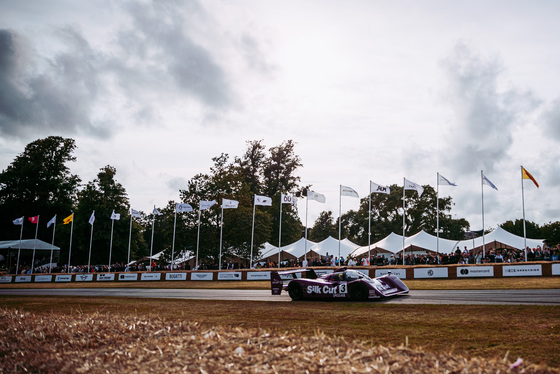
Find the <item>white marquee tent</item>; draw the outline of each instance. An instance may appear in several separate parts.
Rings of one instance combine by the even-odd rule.
[[[329,255],[330,256],[339,257],[339,240],[329,236],[328,238],[318,243],[317,242],[317,247],[316,252],[323,256]],[[356,244],[347,239],[340,240],[340,257],[346,258],[360,246]]]

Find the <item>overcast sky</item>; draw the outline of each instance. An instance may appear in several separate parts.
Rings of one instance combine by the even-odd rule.
[[[522,217],[520,164],[533,174],[541,189],[525,180],[526,219],[542,224],[560,220],[560,25],[560,1],[457,1],[330,1],[326,0],[294,1],[148,1],[0,0],[0,169],[5,169],[29,142],[52,135],[75,138],[78,147],[70,169],[88,183],[105,164],[117,167],[117,179],[126,188],[133,208],[150,212],[153,205],[161,206],[179,198],[179,192],[195,174],[208,172],[215,155],[241,156],[248,140],[261,140],[269,148],[292,138],[297,144],[295,151],[302,157],[301,183],[325,195],[328,203],[309,202],[309,223],[323,210],[332,210],[338,217],[339,185],[351,186],[363,197],[368,195],[370,180],[382,185],[403,184],[403,178],[436,188],[436,172],[459,185],[455,187],[440,186],[440,196],[450,195],[455,203],[451,213],[457,218],[466,218],[474,231],[481,228],[481,170],[500,190],[484,187],[485,229]],[[358,208],[358,199],[343,196],[342,211]],[[299,202],[300,217],[305,220],[305,202]]]

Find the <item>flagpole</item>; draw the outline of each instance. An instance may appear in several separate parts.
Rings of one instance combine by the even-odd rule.
[[[309,190],[307,190],[306,195],[306,212],[305,231],[305,255],[304,255],[306,260],[307,258],[307,239],[308,221],[308,201],[309,199],[307,194],[309,193]]]
[[[405,218],[406,214],[405,199],[405,194],[406,180],[407,179],[403,178],[403,231],[402,240],[403,244],[402,247],[403,247],[402,251],[403,261],[403,265],[405,265]]]
[[[523,224],[524,244],[525,262],[527,262],[527,251],[526,232],[526,227],[525,212],[524,197],[524,193],[523,174],[523,166],[521,166],[521,178],[522,194],[522,198],[523,218]]]
[[[150,267],[150,271],[153,271],[152,266],[153,247],[154,228],[155,222],[155,218],[156,214],[155,211],[153,212],[152,229],[151,236],[150,253],[150,257],[149,261],[150,261],[149,265]],[[154,210],[155,210],[155,204],[154,206]]]
[[[252,230],[251,240],[250,255],[250,268],[252,268],[252,263],[253,257],[252,259],[253,250],[254,232],[255,215],[256,207],[255,201],[254,201],[253,207],[253,211]],[[253,199],[255,200],[255,198]]]
[[[279,225],[279,238],[278,240],[279,244],[278,249],[279,247],[278,258],[279,259],[278,264],[280,263],[280,257],[281,239],[281,234],[282,216],[282,202],[283,204],[282,197],[282,192],[281,195],[280,202],[280,206]]]
[[[23,218],[20,231],[20,235],[18,251],[18,257],[16,267],[16,276],[19,272],[19,267],[20,255],[22,240],[23,227],[25,219]]]
[[[196,264],[194,265],[198,266],[199,247],[200,228],[201,215],[200,204],[199,202],[199,210],[198,221],[197,238],[196,257]]]
[[[110,250],[109,257],[109,272],[111,272],[111,266],[112,248],[113,233],[114,225],[114,219],[111,219],[112,223],[111,230]]]
[[[222,244],[223,226],[223,216],[224,212],[223,205],[223,198],[222,201],[221,213],[220,228],[220,236],[219,255],[219,270],[221,270],[221,266],[222,250]],[[198,267],[198,263],[197,261],[197,265]]]
[[[484,208],[484,195],[483,193],[484,189],[483,184],[484,186],[484,177],[482,169],[481,171],[481,187],[482,215],[482,227],[483,255],[483,260],[485,257],[485,233]]]
[[[69,252],[68,267],[67,272],[70,273],[71,257],[72,244],[73,228],[73,215],[74,213],[72,211],[71,231],[70,235]],[[88,268],[88,273],[89,271],[89,266]]]
[[[439,172],[437,172],[436,189],[436,212],[437,230],[436,232],[437,236],[436,248],[437,250],[436,252],[439,256]]]
[[[56,226],[56,214],[53,228],[53,234],[51,246],[51,253],[49,265],[49,273],[53,272],[52,271],[52,263],[54,247],[54,243]]]
[[[370,182],[369,201],[368,220],[368,261],[372,260],[371,259],[371,198],[372,194],[371,185],[371,180]]]
[[[88,263],[88,273],[92,272],[91,271],[90,268],[91,262],[91,258],[92,242],[93,230],[94,222],[95,221],[91,222],[90,240],[89,250]],[[92,214],[96,213],[95,212],[94,210]]]
[[[340,185],[339,188],[339,228],[338,249],[338,255],[340,258],[340,253],[341,247],[340,243],[341,239],[341,195],[342,185]]]
[[[174,217],[173,233],[172,244],[172,252],[171,267],[171,271],[173,271],[174,259],[174,250],[175,242],[176,226],[177,208],[177,207],[175,208]]]
[[[34,261],[36,249],[37,238],[39,223],[40,216],[36,216],[39,218],[37,218],[36,229],[35,238],[33,252],[31,267],[31,273],[34,273]]]
[[[130,263],[130,259],[131,241],[132,223],[132,215],[131,213],[130,220],[129,238],[128,245],[128,253],[127,268]]]

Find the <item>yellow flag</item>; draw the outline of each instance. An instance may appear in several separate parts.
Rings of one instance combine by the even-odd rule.
[[[523,167],[522,168],[522,179],[528,179],[532,180],[534,184],[535,184],[538,189],[539,187],[539,185],[533,176]]]
[[[71,215],[63,219],[63,224],[67,224],[73,221],[73,212]]]

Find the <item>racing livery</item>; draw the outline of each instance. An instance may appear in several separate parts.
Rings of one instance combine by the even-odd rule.
[[[322,275],[318,277],[313,269],[301,269],[278,272],[273,270],[271,273],[271,290],[273,295],[280,295],[282,290],[287,291],[292,300],[313,299],[348,299],[356,301],[384,298],[408,293],[409,289],[400,279],[390,273],[386,275],[372,279],[360,271],[354,270],[350,270],[344,267],[336,270],[333,273]],[[301,278],[297,278],[298,273],[302,274]],[[287,284],[283,281],[287,279]]]

